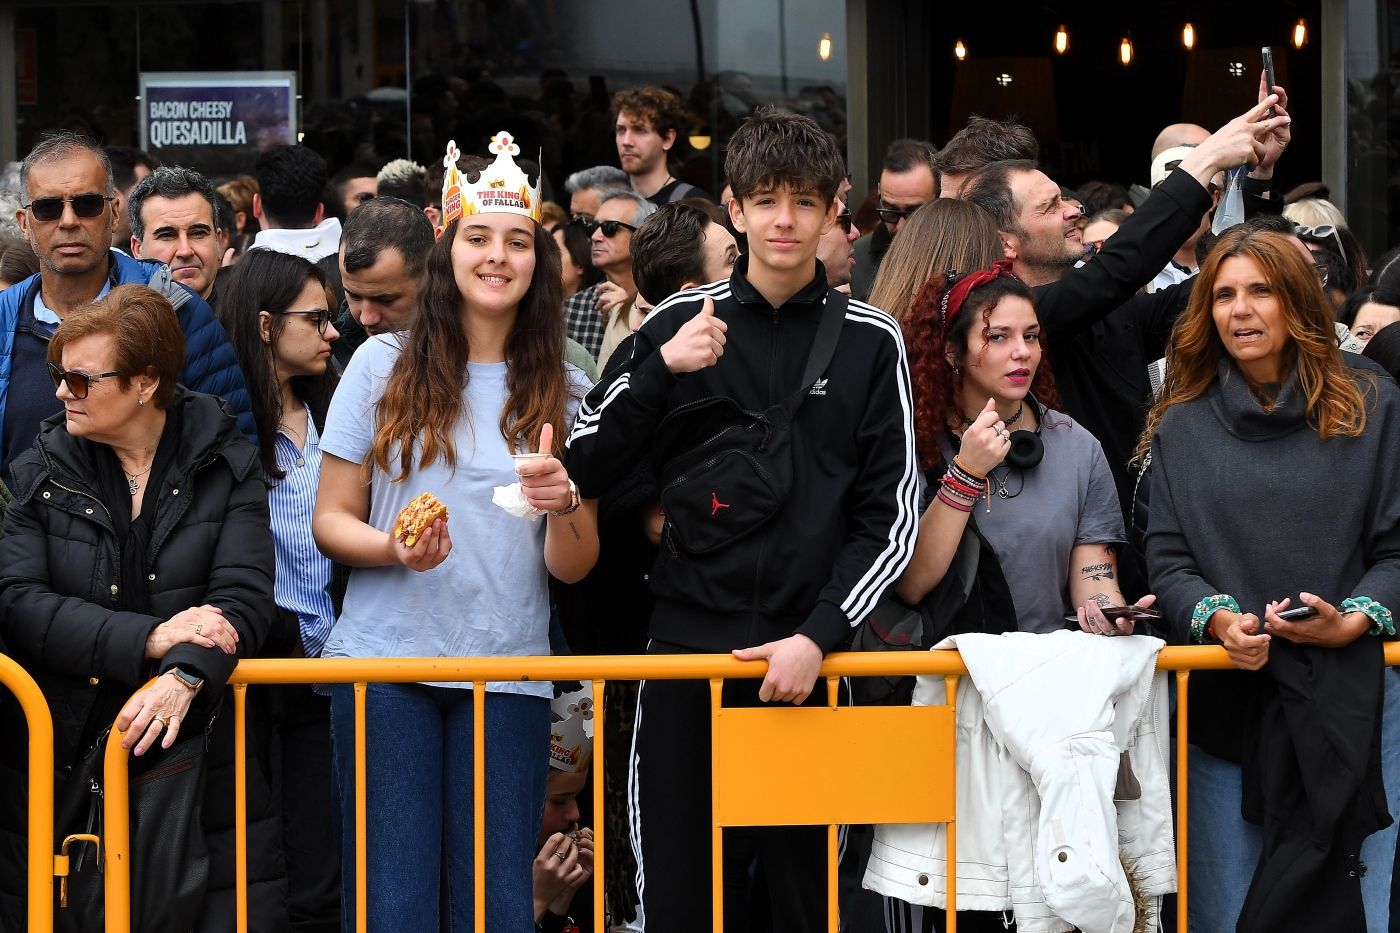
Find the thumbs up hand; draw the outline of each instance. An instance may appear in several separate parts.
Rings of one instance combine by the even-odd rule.
[[[563,463],[553,455],[553,424],[546,423],[541,430],[538,452],[541,456],[517,462],[516,467],[523,495],[530,505],[541,511],[553,512],[568,508],[573,502],[572,484]]]
[[[701,310],[668,341],[659,350],[670,372],[677,374],[697,371],[714,365],[723,354],[726,340],[727,323],[715,316],[713,299],[706,297]]]

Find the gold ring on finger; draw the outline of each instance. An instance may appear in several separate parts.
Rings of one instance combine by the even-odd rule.
[[[165,719],[158,717],[153,717],[151,721],[152,724],[159,723],[162,727],[166,726],[167,722]]]

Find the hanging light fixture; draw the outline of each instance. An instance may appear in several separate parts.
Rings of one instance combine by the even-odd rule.
[[[1127,67],[1132,63],[1134,55],[1133,45],[1130,38],[1126,36],[1120,41],[1119,52],[1120,63]]]
[[[824,62],[829,61],[832,53],[832,41],[830,33],[824,33],[820,39],[818,45],[818,54],[820,59]]]
[[[1189,21],[1183,26],[1182,33],[1182,41],[1184,46],[1188,51],[1193,49],[1196,42],[1196,37],[1194,27]]]
[[[1062,23],[1056,32],[1054,42],[1054,48],[1058,54],[1065,54],[1068,48],[1069,43],[1069,39],[1066,27]]]
[[[1308,37],[1308,28],[1305,19],[1300,18],[1293,27],[1292,38],[1293,47],[1301,49],[1306,44]]]
[[[959,61],[965,60],[967,53],[967,49],[962,39],[958,39],[955,44],[954,51],[955,58]]]

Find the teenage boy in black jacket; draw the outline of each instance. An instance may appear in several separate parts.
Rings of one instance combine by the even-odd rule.
[[[912,554],[918,514],[910,384],[900,331],[891,319],[876,308],[851,300],[845,312],[833,361],[807,389],[791,430],[793,473],[786,497],[775,516],[755,532],[703,554],[688,553],[665,536],[650,580],[657,600],[649,631],[651,654],[733,651],[738,658],[768,660],[764,681],[732,681],[724,691],[728,705],[808,701],[824,654],[839,646],[904,568]],[[636,334],[631,359],[589,393],[569,441],[568,466],[583,495],[597,497],[647,453],[660,466],[699,443],[703,437],[657,438],[661,419],[684,403],[725,396],[749,411],[764,411],[798,391],[823,311],[837,296],[815,256],[821,235],[836,222],[834,197],[845,168],[833,139],[809,118],[766,109],[741,126],[730,142],[725,169],[735,191],[729,214],[750,245],[730,279],[675,295],[656,308]],[[641,688],[629,788],[629,813],[646,922],[656,930],[709,932],[713,927],[706,894],[710,872],[709,708],[705,683],[651,680]],[[762,859],[777,932],[825,928],[824,830],[797,826],[727,834],[725,878],[743,883],[752,856]],[[711,495],[713,514],[745,504],[716,490]],[[727,883],[726,913],[741,906],[738,887]]]

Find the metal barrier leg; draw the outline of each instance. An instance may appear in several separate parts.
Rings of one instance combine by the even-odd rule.
[[[957,771],[956,754],[956,729],[952,746],[954,759],[951,763],[954,776],[951,789],[953,818],[946,823],[946,845],[945,856],[946,872],[946,933],[956,933],[957,928],[956,885],[957,864],[956,853],[956,775]],[[945,676],[945,703],[952,712],[956,724],[956,699],[959,677],[955,675]]]
[[[234,708],[235,751],[234,762],[235,788],[236,918],[238,933],[247,933],[248,921],[247,889],[248,883],[247,816],[246,684],[237,684],[233,686]]]
[[[594,805],[594,852],[593,861],[594,883],[594,931],[605,931],[605,831],[606,815],[605,784],[606,780],[605,751],[605,701],[606,681],[595,679],[592,683],[593,694],[594,750],[592,770]]]
[[[473,681],[473,724],[474,840],[474,894],[475,930],[486,931],[486,903],[485,870],[486,863],[485,748],[486,721],[485,717],[486,683],[482,681]]]
[[[714,742],[713,731],[717,716],[722,704],[722,693],[723,679],[710,679],[711,708],[712,800],[712,927],[715,933],[722,933],[724,901],[723,894],[723,830],[719,820],[720,807],[718,782],[713,777],[720,772],[718,743]]]
[[[104,757],[104,806],[105,858],[103,863],[106,933],[129,933],[131,926],[130,874],[131,868],[128,751],[121,746],[125,735],[113,723]]]
[[[839,852],[838,825],[829,823],[827,845],[827,925],[828,933],[839,933],[840,916],[839,911]],[[839,678],[829,677],[826,681],[829,707],[834,710],[839,706]]]
[[[10,690],[24,713],[29,735],[28,787],[27,886],[28,930],[32,933],[50,933],[53,921],[53,880],[57,866],[54,845],[54,733],[51,713],[38,685],[20,665],[7,656],[0,655],[0,683]]]
[[[1177,819],[1177,857],[1178,861],[1177,926],[1178,933],[1189,933],[1189,915],[1188,890],[1189,883],[1188,859],[1188,728],[1187,723],[1189,670],[1178,670],[1176,674],[1177,694],[1177,766],[1178,796]]]
[[[366,712],[367,684],[357,681],[354,685],[355,717],[355,879],[356,925],[357,933],[367,933],[367,773],[367,716]]]

